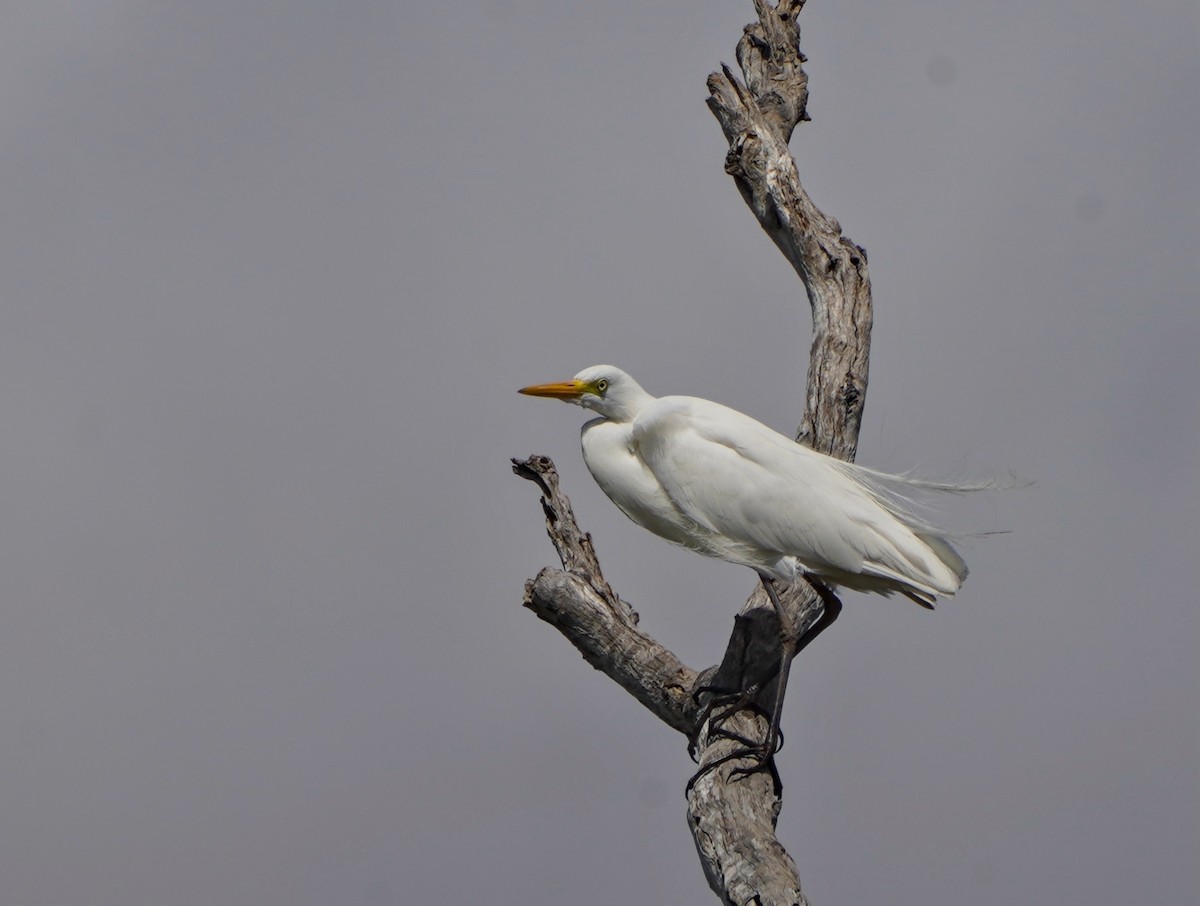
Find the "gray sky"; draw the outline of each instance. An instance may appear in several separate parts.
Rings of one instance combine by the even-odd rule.
[[[703,103],[706,73],[732,57],[750,2],[192,2],[9,2],[0,13],[0,494],[0,721],[0,899],[15,906],[169,905],[710,902],[684,821],[685,745],[519,606],[523,580],[553,561],[533,487],[510,476],[509,456],[552,454],[611,580],[655,635],[697,668],[717,661],[752,574],[670,548],[627,522],[590,482],[576,449],[581,412],[513,392],[602,361],[622,365],[652,391],[715,397],[786,431],[798,421],[809,321],[798,283],[723,174],[724,139]],[[926,3],[812,3],[803,16],[813,118],[792,141],[808,191],[869,252],[878,313],[860,462],[953,477],[1015,471],[1039,484],[954,511],[960,527],[1013,532],[967,545],[972,575],[962,594],[932,615],[901,602],[848,594],[842,621],[797,663],[786,717],[781,832],[814,903],[1183,904],[1200,884],[1198,519],[1200,210],[1200,17],[1193,2]]]

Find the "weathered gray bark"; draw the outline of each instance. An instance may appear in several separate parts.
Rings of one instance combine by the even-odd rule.
[[[759,21],[747,26],[736,50],[744,82],[725,67],[708,77],[709,105],[730,143],[724,166],[761,225],[801,277],[812,310],[813,326],[806,399],[797,441],[842,458],[853,460],[865,397],[871,322],[871,294],[865,251],[841,235],[840,225],[817,209],[801,186],[788,143],[794,127],[806,118],[807,86],[796,18],[805,0],[754,1]],[[701,673],[685,666],[665,648],[637,628],[637,614],[616,596],[602,575],[588,536],[579,530],[550,460],[533,456],[522,464],[514,460],[514,472],[541,484],[548,531],[562,561],[563,570],[544,569],[526,585],[525,605],[557,627],[597,669],[602,670],[675,730],[694,735],[695,753],[702,768],[739,748],[728,732],[759,740],[765,736],[768,721],[752,708],[695,729],[702,712],[693,695],[704,686],[761,690],[757,703],[769,713],[776,689],[770,680],[779,662],[779,627],[770,604],[759,586],[738,615],[722,664]],[[688,819],[709,885],[726,904],[806,904],[794,863],[774,835],[782,791],[771,773],[736,774],[750,762],[734,759],[701,775],[688,794]],[[821,602],[811,587],[801,581],[780,595],[795,626],[810,627],[821,615]]]
[[[523,462],[513,459],[514,473],[540,484],[548,534],[562,562],[563,570],[546,568],[526,583],[524,603],[542,619],[559,629],[593,667],[606,673],[667,724],[685,734],[694,730],[700,709],[690,695],[697,684],[697,672],[683,665],[676,656],[638,628],[638,615],[629,604],[619,598],[603,576],[589,536],[578,528],[569,500],[560,490],[557,472],[549,457],[533,456]]]

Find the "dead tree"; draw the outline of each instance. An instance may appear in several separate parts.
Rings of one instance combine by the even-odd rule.
[[[552,462],[544,456],[513,462],[515,473],[540,485],[548,533],[562,562],[562,569],[546,568],[526,584],[524,604],[566,636],[590,664],[607,674],[668,725],[687,736],[701,768],[717,763],[717,768],[700,773],[688,792],[688,819],[708,883],[725,904],[806,904],[794,862],[774,836],[781,803],[781,786],[773,772],[739,773],[745,759],[721,760],[740,748],[736,738],[763,739],[774,696],[772,678],[779,664],[779,627],[772,606],[759,586],[738,614],[722,664],[701,672],[694,670],[638,628],[638,617],[603,578],[589,535],[579,529]],[[807,85],[797,17],[806,0],[754,0],[758,21],[746,26],[736,50],[741,80],[726,66],[708,77],[709,106],[730,143],[724,166],[761,225],[800,276],[812,311],[813,328],[804,411],[796,441],[849,461],[854,458],[867,384],[872,306],[865,251],[842,235],[839,223],[818,210],[802,187],[788,145],[794,126],[806,119]],[[800,580],[781,595],[793,625],[806,630],[821,616],[821,601],[811,586]],[[733,714],[726,709],[705,710],[709,688],[760,690],[755,699]]]

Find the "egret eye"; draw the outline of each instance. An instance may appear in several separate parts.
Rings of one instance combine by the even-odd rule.
[[[602,378],[596,382],[595,387],[602,396],[606,391],[608,389],[609,383],[607,379]]]

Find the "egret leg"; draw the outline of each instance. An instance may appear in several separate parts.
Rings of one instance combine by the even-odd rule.
[[[744,774],[754,773],[770,768],[774,774],[773,758],[778,749],[782,736],[780,727],[783,704],[792,662],[796,655],[833,623],[841,613],[842,604],[830,588],[812,575],[805,575],[822,601],[822,614],[809,630],[802,635],[798,634],[792,621],[787,614],[770,578],[760,575],[760,580],[775,610],[780,629],[781,654],[776,693],[767,736],[760,746],[756,745],[722,758],[698,772],[689,783],[689,789],[698,777],[719,764],[734,758],[755,754],[759,756],[759,762],[751,768],[737,768],[733,773]]]
[[[760,575],[760,580],[775,609],[779,625],[781,656],[775,699],[767,736],[763,744],[762,754],[763,762],[773,758],[778,746],[783,703],[792,661],[807,642],[808,637],[816,633],[810,632],[803,639],[799,637],[791,620],[787,614],[770,578]],[[827,606],[823,606],[822,615],[813,629],[819,632],[817,628],[824,619]]]
[[[821,598],[823,603],[822,614],[809,630],[799,641],[795,654],[801,651],[836,620],[842,611],[842,604],[840,600],[828,586],[814,576],[806,574],[805,578]]]

